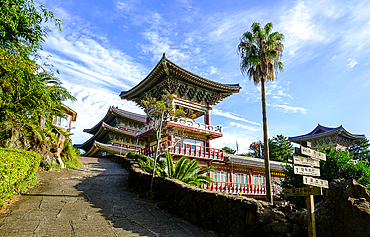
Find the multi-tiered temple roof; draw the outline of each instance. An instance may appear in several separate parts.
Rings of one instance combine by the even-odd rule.
[[[84,131],[93,135],[92,137],[77,147],[86,151],[85,156],[101,156],[102,152],[113,153],[126,153],[130,151],[135,151],[136,148],[144,145],[144,141],[137,141],[134,137],[135,130],[144,126],[146,118],[146,116],[122,110],[116,107],[111,106],[104,118],[93,127],[89,129],[84,129]]]
[[[330,128],[332,127],[326,127],[319,124],[315,129],[308,133],[300,136],[288,137],[289,141],[297,143],[303,145],[306,141],[311,142],[312,147],[330,147],[330,143],[334,148],[339,149],[347,149],[354,144],[355,141],[360,140],[366,139],[365,135],[359,135],[353,134],[344,129],[342,125],[338,127]]]

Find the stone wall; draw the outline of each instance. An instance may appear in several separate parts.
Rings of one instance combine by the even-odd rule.
[[[290,206],[282,207],[278,207],[265,202],[241,196],[222,193],[208,190],[200,189],[177,180],[160,177],[155,177],[154,181],[153,194],[155,199],[159,200],[158,207],[163,210],[182,218],[191,223],[205,229],[229,236],[251,236],[255,237],[262,236],[306,236],[307,231],[304,228],[304,220],[305,212],[293,210]],[[111,156],[110,158],[123,165],[129,172],[128,182],[130,187],[142,192],[146,192],[150,190],[151,175],[141,170],[136,161],[116,156]]]
[[[353,179],[348,180],[333,180],[330,184],[329,189],[326,196],[323,200],[316,208],[316,223],[318,236],[334,237],[361,236],[370,236],[370,193],[365,186],[359,184]]]

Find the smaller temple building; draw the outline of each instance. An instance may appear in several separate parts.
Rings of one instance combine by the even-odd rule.
[[[342,125],[338,127],[326,127],[319,124],[310,132],[306,134],[292,137],[287,138],[291,142],[297,143],[301,145],[305,144],[307,142],[311,142],[311,147],[325,147],[329,148],[331,144],[333,148],[337,150],[344,150],[349,148],[354,145],[355,141],[362,140],[366,139],[365,135],[359,135],[353,134],[344,129]]]
[[[135,152],[135,150],[143,148],[146,142],[142,139],[134,139],[134,134],[136,130],[145,126],[146,116],[130,112],[111,106],[102,120],[98,122],[95,126],[89,129],[84,129],[84,132],[94,135],[92,137],[82,144],[75,147],[85,150],[84,156],[88,156],[99,157],[111,154],[119,154],[124,155],[129,152]]]

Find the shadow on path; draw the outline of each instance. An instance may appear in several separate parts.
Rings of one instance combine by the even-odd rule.
[[[114,227],[114,231],[117,236],[174,236],[210,236],[210,235],[189,224],[178,220],[158,210],[146,200],[136,198],[135,194],[130,192],[127,183],[127,176],[128,172],[117,164],[108,160],[89,158],[80,158],[87,166],[91,174],[74,187],[80,192],[80,196],[85,198],[94,208],[98,208],[100,212],[109,223]]]

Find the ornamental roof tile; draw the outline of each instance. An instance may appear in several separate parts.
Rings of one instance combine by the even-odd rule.
[[[126,131],[121,130],[117,128],[113,127],[109,125],[104,122],[100,123],[100,125],[101,125],[96,133],[89,139],[82,144],[75,147],[88,151],[89,150],[95,141],[100,141],[105,143],[109,142],[109,136],[106,134],[110,132],[111,132],[119,134],[125,134],[133,137],[134,134],[131,133]]]
[[[292,142],[296,142],[305,141],[314,138],[319,138],[324,137],[335,134],[339,134],[342,136],[352,140],[361,140],[366,139],[365,135],[359,135],[353,134],[344,129],[342,125],[333,128],[324,126],[318,124],[317,127],[310,132],[306,134],[292,137],[289,137],[288,140]]]
[[[103,122],[108,123],[113,119],[116,117],[114,116],[124,117],[129,119],[138,121],[144,123],[145,123],[146,119],[146,115],[137,114],[132,112],[127,111],[117,108],[119,107],[110,106],[106,114],[101,121],[100,121],[90,129],[84,129],[83,131],[87,133],[94,134],[99,130],[101,125]]]
[[[251,157],[243,156],[228,154],[224,154],[225,159],[231,162],[231,163],[238,164],[246,165],[251,167],[260,168],[265,168],[264,159]],[[282,165],[285,165],[285,163],[281,162],[274,161],[270,161],[270,168],[276,171],[281,171],[283,170]]]
[[[101,142],[94,141],[93,145],[91,147],[84,155],[85,156],[94,156],[100,151],[112,152],[117,154],[122,152],[123,153],[127,153],[133,150],[124,149],[116,146],[113,146],[109,144],[99,143]]]
[[[142,93],[146,92],[161,82],[168,75],[172,75],[180,79],[185,82],[211,90],[222,94],[224,98],[234,93],[238,93],[241,88],[238,84],[223,84],[201,77],[190,72],[173,63],[165,57],[164,53],[162,58],[157,64],[147,77],[143,79],[140,83],[128,91],[122,91],[120,94],[121,99],[134,100],[142,95]]]

